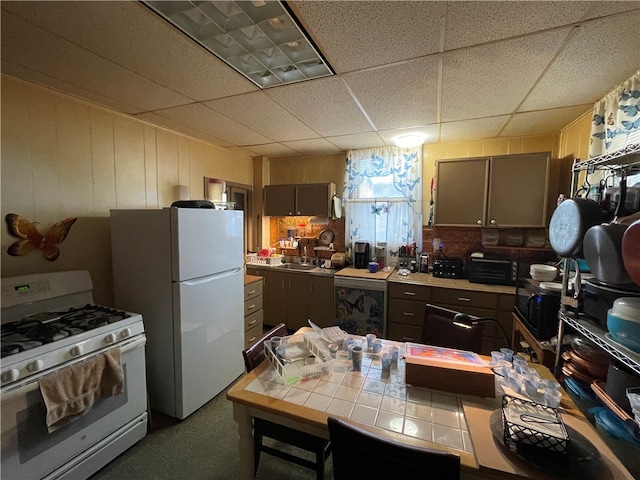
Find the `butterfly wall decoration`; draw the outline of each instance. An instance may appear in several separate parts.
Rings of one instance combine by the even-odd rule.
[[[67,236],[77,217],[70,217],[62,220],[56,223],[46,230],[44,234],[40,232],[36,226],[37,222],[33,223],[18,214],[7,214],[5,218],[10,235],[20,239],[8,247],[7,253],[12,256],[22,256],[37,250],[42,251],[44,258],[50,261],[54,261],[59,257],[60,253],[58,246]]]

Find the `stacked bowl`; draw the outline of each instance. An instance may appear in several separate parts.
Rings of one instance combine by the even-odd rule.
[[[640,353],[640,297],[621,297],[614,300],[612,308],[607,311],[607,328],[612,338],[619,343],[627,347],[635,352]]]
[[[552,282],[556,277],[558,273],[557,267],[551,265],[541,264],[532,264],[530,267],[530,274],[531,278],[537,281],[544,282]]]

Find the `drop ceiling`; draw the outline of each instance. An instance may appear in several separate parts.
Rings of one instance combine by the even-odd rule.
[[[251,156],[278,157],[331,154],[355,148],[389,145],[400,135],[417,132],[427,135],[426,143],[554,133],[591,108],[593,103],[640,68],[640,1],[471,2],[449,1],[294,1],[289,4],[337,75],[262,90],[136,1],[35,2],[3,1],[1,15],[1,72],[66,93],[149,122]]]

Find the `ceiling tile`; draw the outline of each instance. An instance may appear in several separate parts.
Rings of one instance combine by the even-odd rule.
[[[7,5],[6,9],[15,11],[33,23],[93,52],[102,57],[184,95],[193,100],[206,100],[258,90],[256,86],[222,62],[204,48],[196,46],[194,42],[139,2],[78,2],[74,1],[46,2],[27,2],[17,8]],[[75,62],[80,63],[79,57]]]
[[[637,70],[640,63],[640,51],[638,47],[640,11],[628,14],[591,21],[575,29],[569,42],[522,105],[523,110],[538,110],[578,104],[591,103],[600,99],[611,89],[628,78]]]
[[[273,144],[255,145],[248,147],[252,151],[256,152],[258,155],[272,158],[281,157],[294,156],[298,156],[300,153],[279,143],[271,143]]]
[[[105,99],[112,98],[117,99],[119,104],[123,103],[134,106],[137,112],[187,103],[189,99],[150,80],[117,65],[29,23],[3,10],[2,17],[2,58],[57,79],[63,82],[94,92],[100,93]]]
[[[547,133],[556,133],[577,118],[592,109],[593,105],[581,105],[549,110],[520,113],[513,115],[506,124],[500,133],[500,136],[514,136],[529,135]]]
[[[427,124],[436,122],[438,82],[438,57],[429,57],[389,66],[344,75],[345,82],[349,86],[377,129],[401,128],[414,125]]]
[[[371,126],[364,116],[340,79],[335,77],[322,78],[265,90],[266,94],[322,136],[331,136],[365,132],[373,130]]]
[[[157,115],[167,118],[179,124],[190,125],[193,129],[221,139],[234,145],[241,146],[249,146],[257,144],[272,143],[270,139],[201,104],[191,104],[164,110],[154,111]]]
[[[262,92],[258,92],[206,102],[207,106],[274,140],[285,141],[319,138],[318,134]]]
[[[591,19],[611,15],[622,12],[626,12],[631,10],[640,8],[640,1],[636,0],[622,1],[615,1],[597,1],[589,2],[590,7],[584,19]]]
[[[525,2],[515,1],[486,2],[474,1],[449,1],[447,5],[447,14],[445,44],[445,51],[462,47],[486,43],[493,41],[535,32],[572,23],[578,22],[591,7],[592,2],[588,1]]]
[[[498,117],[486,118],[446,123],[441,124],[440,141],[444,142],[463,141],[477,139],[496,137],[509,117],[507,116],[500,116]]]
[[[326,139],[343,151],[351,149],[377,147],[381,147],[385,146],[385,142],[380,137],[378,133],[370,132],[366,133],[338,136],[329,137]]]
[[[330,63],[338,73],[343,73],[427,55],[439,51],[440,19],[445,16],[446,2],[408,1],[312,1],[293,1],[294,9],[300,13],[303,23],[309,26],[310,33],[321,46]]]
[[[282,142],[282,144],[302,154],[330,154],[339,153],[341,150],[324,138],[320,138],[318,139],[302,140],[286,142]]]
[[[568,32],[566,29],[549,32],[443,54],[442,121],[448,122],[469,118],[477,118],[512,113],[520,103],[551,60]]]

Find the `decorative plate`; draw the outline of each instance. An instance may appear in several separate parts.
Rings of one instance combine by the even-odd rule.
[[[318,238],[319,238],[320,243],[324,245],[328,245],[332,242],[334,238],[334,234],[331,230],[327,229],[321,231]]]

